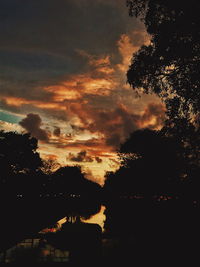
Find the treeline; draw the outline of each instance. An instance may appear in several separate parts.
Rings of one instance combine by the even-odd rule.
[[[87,179],[79,166],[72,166],[60,167],[59,164],[51,160],[45,161],[41,159],[37,151],[37,140],[28,134],[20,134],[13,132],[0,131],[0,191],[1,197],[18,198],[68,198],[86,197],[90,196],[96,198],[109,198],[115,196],[119,197],[140,198],[158,198],[162,197],[171,198],[187,198],[195,200],[199,200],[200,190],[200,171],[198,159],[199,155],[195,153],[195,149],[189,141],[187,143],[182,139],[175,135],[170,135],[168,128],[164,127],[162,130],[158,131],[147,129],[138,130],[132,133],[125,143],[121,145],[118,154],[121,160],[121,164],[118,170],[114,172],[107,172],[105,179],[105,184],[103,188],[98,184]],[[197,134],[195,128],[190,133]]]
[[[189,198],[195,201],[200,199],[200,79],[200,22],[199,18],[200,4],[198,0],[184,1],[137,0],[126,0],[129,11],[129,15],[140,19],[144,24],[147,32],[149,36],[150,42],[142,46],[133,56],[127,74],[127,81],[137,95],[149,94],[153,94],[159,97],[162,101],[166,109],[166,119],[164,123],[164,127],[159,131],[143,130],[136,131],[121,147],[119,153],[122,160],[122,164],[118,171],[114,173],[108,173],[105,186],[108,191],[116,192],[117,194],[145,196],[151,197],[156,195],[161,196],[166,195],[185,199]]]
[[[121,167],[115,172],[111,172],[107,173],[104,188],[108,195],[111,194],[122,196],[155,198],[181,198],[200,199],[200,171],[198,159],[199,155],[195,153],[196,144],[193,149],[191,142],[186,143],[183,139],[176,136],[167,134],[167,129],[164,127],[161,131],[157,131],[146,129],[135,131],[125,143],[121,145],[118,155],[121,159]],[[193,131],[191,131],[192,136]]]
[[[87,179],[79,166],[73,166],[59,167],[59,165],[53,161],[49,160],[45,161],[41,159],[37,150],[37,140],[28,134],[19,134],[15,132],[8,132],[0,131],[0,195],[3,199],[4,197],[13,198],[48,198],[87,197],[99,197],[102,188],[98,184]]]

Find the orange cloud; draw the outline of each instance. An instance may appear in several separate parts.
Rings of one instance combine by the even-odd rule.
[[[130,64],[133,53],[137,52],[140,49],[141,45],[147,45],[150,41],[150,40],[146,32],[137,31],[133,31],[132,34],[133,38],[137,38],[137,42],[133,42],[128,34],[122,34],[117,44],[119,52],[120,53],[122,57],[122,61],[121,63],[117,65],[121,72],[126,73]]]
[[[162,104],[160,104],[150,103],[145,109],[141,116],[141,118],[139,121],[139,128],[149,128],[155,130],[159,130],[163,127],[166,116],[165,114],[166,110],[164,105]]]
[[[106,171],[116,169],[119,163],[116,154],[116,150],[119,146],[130,134],[134,130],[147,127],[154,129],[159,129],[163,125],[165,109],[153,96],[144,97],[141,99],[135,99],[132,90],[125,84],[126,74],[133,52],[136,52],[142,44],[149,42],[148,36],[143,32],[134,31],[128,34],[122,34],[116,44],[118,54],[112,55],[92,55],[82,50],[78,50],[77,52],[81,59],[85,61],[86,65],[85,69],[81,69],[80,73],[64,75],[56,82],[49,83],[41,88],[42,95],[48,95],[48,99],[26,99],[25,95],[24,97],[3,96],[2,99],[9,107],[15,107],[23,110],[25,106],[29,108],[27,113],[35,113],[38,109],[38,113],[45,117],[45,129],[41,129],[40,124],[37,128],[38,132],[34,129],[34,135],[40,134],[44,134],[42,139],[40,135],[39,148],[42,156],[46,158],[55,157],[62,165],[69,164],[80,163],[87,171],[89,177],[90,170],[96,180],[103,177]],[[26,125],[22,125],[25,129],[30,130]],[[45,139],[45,132],[49,132],[47,135]],[[33,111],[29,111],[32,107]]]
[[[58,85],[50,86],[43,89],[50,92],[54,93],[53,100],[56,101],[61,102],[65,100],[71,100],[78,99],[82,98],[85,94],[100,95],[109,95],[111,90],[115,88],[116,84],[114,80],[104,77],[106,78],[98,78],[92,77],[92,73],[85,73],[87,74],[74,75],[70,76],[67,81],[65,81]],[[105,74],[107,74],[107,70],[105,70]]]
[[[38,101],[26,99],[24,98],[13,97],[7,96],[9,97],[2,97],[2,101],[3,99],[7,105],[17,107],[21,107],[23,105],[32,105],[39,108],[46,109],[61,109],[65,110],[66,109],[58,104],[60,103],[52,102]]]
[[[20,131],[21,133],[23,129],[22,128],[20,125],[13,123],[11,123],[3,121],[0,120],[0,130],[9,131],[16,131],[20,133]]]

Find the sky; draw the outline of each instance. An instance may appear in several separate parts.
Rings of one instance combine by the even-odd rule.
[[[129,17],[125,0],[0,0],[0,7],[0,129],[7,131],[29,132],[38,139],[39,151],[42,158],[56,160],[62,165],[81,165],[89,178],[103,185],[105,172],[117,169],[119,165],[116,151],[123,142],[129,137],[130,133],[138,129],[145,128],[157,129],[162,125],[164,118],[164,107],[158,98],[153,95],[145,95],[138,97],[126,82],[126,73],[130,64],[133,53],[137,52],[141,45],[149,43],[149,38],[142,23],[134,18]]]

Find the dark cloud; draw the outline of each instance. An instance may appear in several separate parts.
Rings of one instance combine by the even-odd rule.
[[[112,146],[115,148],[127,138],[131,132],[132,132],[138,128],[137,124],[138,116],[138,115],[132,113],[122,106],[120,106],[111,112],[100,112],[98,118],[98,124],[102,126],[99,127],[103,127],[105,135],[106,143],[107,145]]]
[[[49,137],[47,131],[43,129],[40,128],[42,124],[42,121],[39,115],[38,114],[34,114],[30,113],[31,114],[28,114],[26,118],[22,119],[19,123],[22,127],[34,137],[38,139],[38,140],[47,141],[48,141]]]
[[[82,104],[81,102],[71,103],[69,107],[72,113],[76,115],[81,121],[81,127],[84,128],[92,133],[100,133],[104,135],[104,140],[106,145],[113,147],[115,149],[134,131],[140,128],[147,127],[147,128],[156,129],[162,127],[165,119],[165,109],[163,105],[159,103],[151,103],[147,104],[143,112],[138,113],[136,109],[136,111],[129,109],[124,105],[120,104],[113,109],[110,105],[110,110],[107,109],[103,110],[97,109],[89,103],[87,101],[87,105],[85,105],[83,100]]]
[[[42,50],[60,54],[68,54],[69,50],[80,49],[88,50],[96,54],[102,51],[102,47],[106,48],[105,53],[109,52],[115,42],[126,27],[130,27],[128,23],[132,20],[128,17],[127,9],[125,5],[125,1],[118,1],[118,4],[114,1],[70,0],[42,0],[38,1],[32,0],[1,0],[0,5],[1,15],[0,33],[3,38],[1,43],[1,47],[26,49],[35,50]],[[132,29],[135,26],[131,25]]]
[[[87,103],[87,106],[80,102],[78,103],[70,103],[70,109],[72,113],[76,114],[81,121],[82,127],[89,131],[93,133],[100,133],[104,135],[104,139],[107,145],[112,146],[115,148],[127,138],[129,134],[138,128],[137,122],[140,117],[138,115],[134,114],[127,110],[124,106],[120,105],[115,108],[110,107],[110,110],[103,110],[95,109],[95,107],[91,106]]]
[[[98,157],[95,157],[96,162],[98,163],[102,163],[102,159]]]
[[[59,137],[61,133],[61,129],[59,127],[55,127],[54,131],[53,132],[54,135],[58,137]]]
[[[39,100],[52,98],[52,94],[43,90],[42,87],[56,84],[67,77],[66,75],[78,73],[82,73],[87,66],[87,62],[85,58],[80,55],[78,51],[86,51],[90,54],[100,55],[105,54],[112,54],[112,58],[120,55],[116,53],[116,43],[121,34],[132,29],[142,27],[134,19],[130,19],[125,5],[125,1],[120,1],[64,0],[0,0],[0,34],[1,38],[0,49],[0,91],[1,95],[9,95]]]
[[[28,114],[26,118],[20,121],[20,125],[27,131],[40,140],[46,141],[47,144],[40,142],[40,148],[52,152],[54,148],[62,154],[61,149],[81,152],[77,154],[71,153],[68,159],[75,162],[101,163],[103,158],[110,157],[113,152],[129,135],[132,131],[145,126],[153,127],[162,123],[163,117],[159,112],[159,108],[152,105],[147,108],[151,96],[143,97],[141,101],[135,100],[133,91],[126,86],[126,70],[133,52],[137,50],[144,42],[144,29],[143,24],[129,17],[125,0],[0,0],[0,34],[1,38],[0,49],[0,109],[13,112],[18,115],[23,114]],[[41,117],[46,119],[43,127]],[[48,131],[52,132],[52,137]]]
[[[12,51],[0,49],[0,68],[1,72],[0,77],[0,94],[6,96],[11,96],[22,97],[26,99],[35,100],[41,100],[46,99],[47,101],[53,99],[54,94],[42,89],[45,87],[55,85],[60,83],[65,75],[75,73],[78,71],[83,70],[87,62],[75,52],[71,51],[70,55],[62,56],[55,55],[49,54],[45,52],[29,51],[18,51],[16,50]]]
[[[73,161],[76,162],[92,162],[94,161],[92,157],[87,155],[87,152],[85,151],[81,151],[76,155],[72,154],[74,153],[69,153],[68,158],[67,156],[67,160]]]
[[[68,160],[76,162],[85,162],[90,163],[96,161],[98,163],[102,163],[102,159],[100,157],[96,156],[89,156],[87,152],[88,151],[83,150],[81,151],[75,155],[76,154],[70,153],[68,154],[67,159]]]

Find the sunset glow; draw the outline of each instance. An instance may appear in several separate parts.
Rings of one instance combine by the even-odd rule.
[[[69,1],[72,8],[81,12],[85,8],[90,14],[87,22],[83,14],[79,17],[80,23],[74,21],[74,14],[69,14],[65,3],[58,5],[54,2],[55,13],[51,19],[55,24],[54,28],[61,29],[55,33],[57,40],[48,30],[37,28],[36,18],[28,25],[24,24],[24,31],[27,35],[26,29],[34,29],[41,38],[37,44],[25,42],[19,46],[16,42],[9,41],[9,46],[6,51],[7,62],[16,62],[9,68],[5,68],[4,74],[0,78],[1,87],[0,92],[0,107],[2,114],[0,128],[6,130],[15,130],[21,132],[28,131],[39,140],[39,152],[43,158],[54,157],[62,165],[72,165],[77,164],[81,165],[89,178],[103,184],[105,172],[118,168],[116,151],[121,143],[128,137],[131,132],[137,129],[147,127],[154,129],[161,127],[164,119],[164,108],[160,101],[153,95],[136,98],[132,90],[126,83],[126,73],[133,53],[138,50],[140,46],[149,42],[149,38],[140,22],[129,18],[127,12],[125,4],[119,1],[115,4],[108,1],[98,1],[92,4],[84,2],[83,7],[80,0],[76,1]],[[89,33],[84,29],[96,23],[93,11],[97,8],[106,9],[109,14],[105,25],[100,23],[97,28]],[[64,18],[62,24],[56,13],[64,9],[72,24],[68,25]],[[13,123],[5,119],[7,113],[11,117],[19,116],[24,123],[20,123],[20,119]],[[41,24],[43,26],[43,18],[39,18]],[[23,29],[19,35],[24,36]],[[67,40],[62,36],[68,35]],[[112,29],[114,33],[107,32]],[[6,49],[2,45],[1,50]],[[32,127],[36,122],[37,126]],[[104,16],[102,11],[102,21]],[[116,13],[114,16],[113,9]]]

